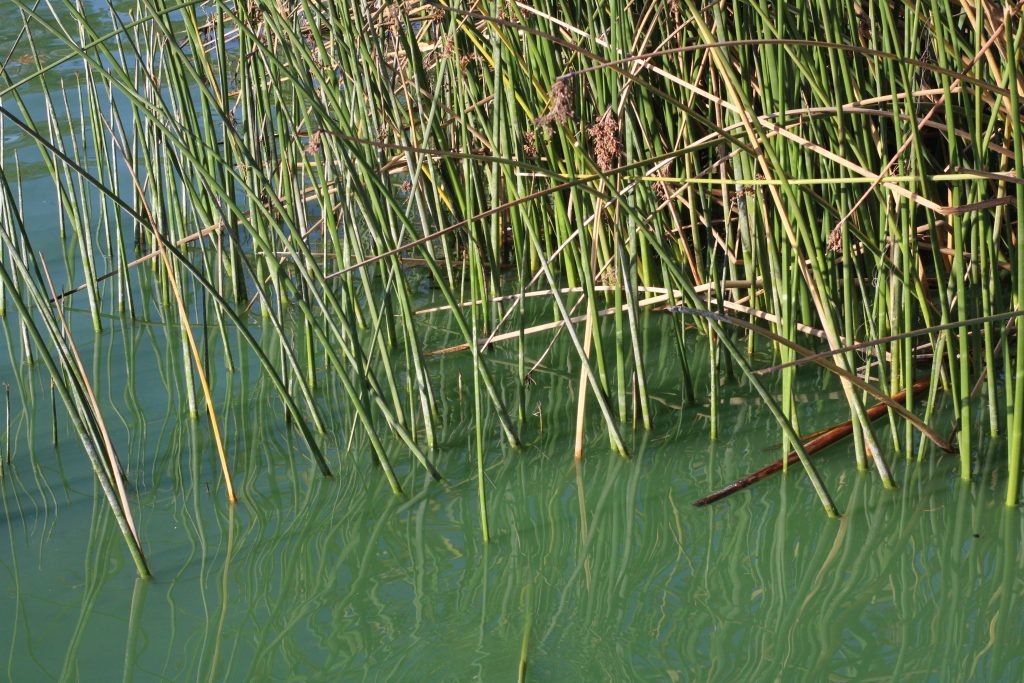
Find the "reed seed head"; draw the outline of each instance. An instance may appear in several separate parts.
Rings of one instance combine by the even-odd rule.
[[[598,118],[593,125],[588,128],[587,133],[593,144],[597,164],[601,171],[606,173],[615,167],[616,163],[623,153],[623,146],[619,140],[618,133],[618,124],[610,105],[603,115]]]
[[[556,80],[549,94],[549,112],[537,118],[535,123],[545,129],[550,129],[554,123],[566,123],[576,115],[573,100],[573,88],[571,80],[563,77]]]

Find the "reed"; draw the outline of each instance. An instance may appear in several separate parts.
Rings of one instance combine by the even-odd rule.
[[[0,461],[0,478],[2,478],[4,473],[4,465],[9,466],[11,463],[12,452],[11,441],[11,421],[10,398],[10,384],[4,384],[5,408],[5,419],[4,452]]]
[[[9,55],[29,54],[40,67],[0,76],[0,122],[33,142],[58,199],[60,235],[44,237],[18,228],[25,202],[15,156],[1,149],[3,286],[54,385],[92,444],[99,410],[83,397],[48,301],[84,296],[96,334],[105,315],[161,318],[180,349],[182,401],[195,416],[201,401],[221,442],[210,372],[236,370],[229,337],[236,333],[254,354],[321,473],[332,474],[316,391],[340,387],[352,436],[358,431],[396,494],[407,461],[438,479],[441,425],[430,330],[441,315],[471,359],[481,523],[488,538],[483,478],[490,425],[514,448],[531,429],[525,344],[532,335],[570,347],[576,381],[576,456],[607,450],[584,439],[588,421],[601,419],[611,450],[628,457],[628,432],[658,427],[649,388],[650,330],[670,328],[678,350],[680,387],[686,403],[708,403],[712,437],[729,433],[721,386],[739,384],[762,397],[830,515],[838,511],[802,448],[795,392],[799,364],[811,359],[839,382],[850,415],[855,465],[893,487],[892,454],[920,452],[915,430],[943,450],[954,429],[962,479],[971,479],[974,396],[982,386],[990,433],[1007,426],[1007,504],[1018,503],[1024,411],[1024,351],[1013,322],[1024,297],[1022,141],[1021,3],[864,3],[820,0],[701,5],[689,0],[641,4],[536,2],[138,0],[130,13],[88,14],[78,0],[40,4],[16,0],[24,24]],[[31,259],[44,238],[57,242],[68,267],[64,295],[47,296]],[[705,335],[711,377],[704,387],[691,374],[694,332]],[[865,400],[887,400],[887,428],[872,431]],[[923,365],[932,381],[925,397],[912,391]],[[42,36],[63,46],[58,54],[41,54],[35,44]],[[502,373],[496,357],[506,345],[516,371]],[[944,407],[952,410],[954,423],[930,424]],[[42,117],[24,95],[42,92]],[[219,445],[221,467],[231,491],[225,449]]]

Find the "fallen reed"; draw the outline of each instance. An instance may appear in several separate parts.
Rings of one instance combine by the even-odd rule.
[[[484,463],[495,435],[516,447],[532,424],[524,393],[533,373],[523,348],[531,336],[571,345],[575,362],[576,458],[606,450],[581,438],[587,419],[602,420],[611,450],[629,458],[627,431],[654,427],[646,340],[653,318],[675,338],[680,390],[688,403],[709,402],[712,438],[728,432],[719,386],[738,382],[760,395],[783,435],[782,454],[795,451],[828,514],[838,512],[803,448],[795,394],[798,366],[807,357],[835,376],[849,410],[856,468],[875,469],[883,486],[896,486],[888,464],[896,457],[924,457],[926,443],[959,452],[961,478],[972,477],[972,409],[984,408],[989,433],[1007,435],[1007,505],[1018,504],[1024,409],[1024,350],[1015,331],[1024,289],[1022,145],[1021,3],[805,0],[793,3],[597,2],[352,2],[348,0],[139,0],[97,12],[76,0],[49,3],[15,0],[24,28],[0,63],[37,65],[0,75],[0,122],[34,144],[59,201],[59,237],[69,283],[63,296],[46,296],[31,257],[43,236],[16,229],[25,200],[14,154],[0,154],[4,302],[13,301],[35,350],[94,448],[98,408],[84,401],[52,310],[55,301],[84,296],[97,334],[105,313],[163,319],[181,352],[187,410],[198,417],[201,399],[215,433],[219,423],[206,380],[211,366],[236,367],[228,336],[240,334],[279,394],[285,419],[298,430],[324,476],[342,468],[321,446],[324,421],[314,395],[319,384],[337,384],[387,483],[400,494],[396,459],[409,459],[438,479],[439,404],[431,371],[439,350],[424,344],[424,328],[442,314],[472,358],[472,389],[481,518],[487,538]],[[695,384],[690,367],[695,333],[704,335],[711,363],[707,387]],[[871,431],[865,402],[887,400],[887,428]],[[514,347],[515,371],[497,365],[489,348]],[[544,323],[529,324],[525,308],[547,301]],[[768,382],[756,351],[767,351],[777,385]],[[232,457],[222,450],[220,460],[229,496]],[[930,380],[924,397],[912,389],[922,375]],[[192,330],[203,314],[202,352]],[[931,422],[944,405],[954,421]]]

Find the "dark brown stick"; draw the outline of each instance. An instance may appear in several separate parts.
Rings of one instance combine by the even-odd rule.
[[[783,460],[780,459],[759,470],[748,475],[717,491],[697,501],[693,505],[697,507],[702,507],[742,490],[773,473],[783,469]],[[853,432],[852,421],[847,421],[820,433],[820,435],[805,444],[804,448],[808,455],[818,452]],[[868,408],[866,412],[868,419],[872,421],[878,418],[886,412],[887,408],[885,404],[879,403]],[[915,382],[912,386],[913,393],[917,393],[927,388],[930,382],[930,378],[924,378]],[[788,466],[797,463],[799,459],[795,451],[789,454],[786,459]],[[892,400],[898,402],[906,399],[906,389],[892,396]]]

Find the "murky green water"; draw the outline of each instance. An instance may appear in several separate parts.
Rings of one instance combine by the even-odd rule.
[[[15,462],[2,486],[5,517],[0,555],[0,647],[8,653],[1,676],[11,680],[514,680],[525,647],[528,680],[1019,680],[1024,673],[1020,511],[1003,508],[999,475],[985,470],[972,486],[959,485],[952,460],[895,461],[902,489],[885,493],[871,475],[857,475],[842,448],[818,461],[845,515],[841,521],[826,520],[800,471],[765,482],[707,510],[690,507],[695,498],[775,457],[771,419],[742,393],[728,394],[726,437],[709,444],[702,406],[677,410],[671,380],[656,388],[657,430],[633,437],[634,461],[613,457],[596,419],[581,468],[571,460],[572,377],[555,372],[540,373],[529,400],[546,406],[523,430],[533,442],[518,453],[502,447],[496,423],[489,424],[488,489],[492,543],[482,544],[468,420],[445,424],[438,461],[448,482],[433,484],[407,462],[401,474],[408,497],[396,500],[359,442],[348,449],[344,406],[327,386],[321,396],[333,417],[335,479],[324,480],[286,428],[271,389],[250,366],[223,377],[217,388],[241,502],[233,508],[226,503],[207,427],[184,416],[174,361],[160,326],[134,325],[108,334],[88,349],[121,457],[126,460],[154,580],[138,582],[104,503],[98,501],[85,457],[71,435],[61,432],[59,449],[51,447],[48,390],[36,371],[7,363],[2,376],[15,378],[15,395],[35,396],[35,411],[15,410]],[[458,362],[450,358],[435,365],[446,414],[458,416]],[[802,410],[818,424],[835,419],[836,396],[808,385]]]
[[[586,460],[577,468],[571,457],[577,375],[567,373],[569,348],[557,346],[530,389],[524,450],[505,448],[495,421],[488,422],[487,489],[492,541],[481,542],[471,425],[459,378],[467,359],[442,355],[431,364],[445,421],[436,458],[447,481],[433,484],[409,461],[398,464],[406,498],[395,499],[361,440],[350,441],[351,420],[337,387],[320,385],[320,399],[331,422],[326,445],[336,477],[324,480],[284,420],[275,392],[236,340],[230,342],[239,368],[212,374],[240,503],[227,504],[207,423],[189,419],[184,409],[180,340],[159,323],[108,319],[106,333],[94,340],[86,313],[74,313],[76,337],[131,484],[131,499],[155,579],[138,581],[79,445],[61,418],[56,448],[52,442],[49,388],[42,369],[25,365],[16,326],[7,320],[0,345],[0,381],[12,384],[13,461],[0,485],[0,680],[405,681],[515,680],[525,656],[527,681],[715,681],[1020,681],[1024,676],[1022,512],[1003,507],[1002,444],[980,445],[980,471],[972,485],[959,483],[954,462],[932,454],[922,465],[891,453],[901,489],[884,492],[872,475],[855,473],[847,444],[824,453],[818,463],[845,517],[827,521],[800,470],[768,480],[709,509],[694,509],[691,501],[777,457],[777,430],[767,413],[741,387],[725,387],[721,440],[709,442],[706,404],[682,408],[673,352],[658,344],[663,319],[646,319],[656,430],[631,435],[632,462],[612,456],[598,415],[591,418]],[[802,425],[808,431],[843,419],[836,387],[808,373],[801,394]],[[10,39],[15,12],[0,6],[0,42]],[[40,181],[34,207],[40,221],[53,212]],[[442,319],[425,340],[430,349],[449,342]],[[9,131],[8,145],[31,163],[31,150]],[[57,242],[38,246],[60,255]],[[508,363],[500,350],[490,359]]]

